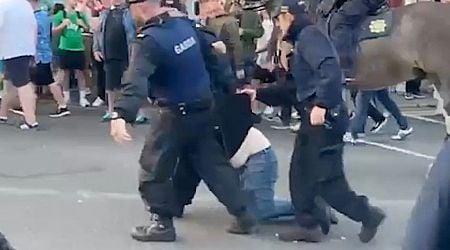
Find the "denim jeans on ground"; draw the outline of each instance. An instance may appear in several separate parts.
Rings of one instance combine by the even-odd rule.
[[[258,219],[263,220],[275,218],[283,216],[290,216],[294,215],[293,207],[290,201],[284,200],[275,200],[275,184],[278,178],[278,163],[275,153],[271,147],[270,147],[250,157],[246,164],[246,168],[242,175],[243,188],[248,198],[248,210],[255,215]]]
[[[372,98],[376,97],[383,105],[388,112],[390,112],[395,119],[401,130],[402,129],[408,129],[408,123],[406,117],[403,116],[396,103],[390,98],[389,94],[388,89],[381,89],[383,90],[371,91],[360,91],[356,98],[356,113],[354,118],[351,123],[350,132],[355,135],[357,133],[364,133],[367,118],[368,106]]]

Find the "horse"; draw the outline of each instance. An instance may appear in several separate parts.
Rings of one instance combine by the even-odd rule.
[[[390,28],[389,33],[382,36],[376,36],[360,41],[356,58],[356,70],[355,79],[348,83],[348,87],[354,87],[361,90],[375,90],[395,85],[401,82],[415,78],[418,72],[425,72],[424,76],[434,84],[435,91],[442,104],[442,110],[445,120],[447,135],[450,135],[450,17],[450,4],[435,2],[421,2],[388,10],[391,17],[389,21]],[[330,23],[319,16],[317,9],[320,0],[306,0],[307,9],[310,15],[317,21],[317,25],[323,26]],[[278,6],[272,2],[270,6]],[[331,12],[329,19],[334,16]],[[322,27],[325,33],[326,27]]]

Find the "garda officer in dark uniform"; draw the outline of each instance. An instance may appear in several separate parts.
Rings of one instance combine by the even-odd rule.
[[[144,146],[140,160],[141,167],[139,189],[143,201],[157,217],[153,224],[149,226],[136,227],[132,233],[132,237],[140,241],[175,241],[176,235],[173,220],[172,204],[174,200],[172,178],[180,156],[188,157],[197,172],[220,201],[235,218],[228,232],[238,234],[249,234],[255,224],[255,218],[247,213],[243,196],[239,188],[238,175],[228,162],[220,145],[214,137],[214,128],[211,117],[212,95],[210,79],[205,60],[211,52],[210,46],[206,46],[201,33],[197,31],[194,24],[185,17],[174,17],[173,11],[160,6],[159,0],[136,0],[128,2],[135,17],[145,19],[146,24],[138,35],[133,48],[129,67],[123,83],[123,96],[117,103],[111,127],[111,135],[119,142],[132,140],[125,127],[125,122],[132,122],[140,106],[146,101],[149,83],[160,109],[158,121],[152,127]]]
[[[332,10],[337,10],[336,14],[331,18],[329,30],[331,38],[340,57],[341,65],[344,70],[346,77],[353,78],[355,73],[355,65],[356,49],[358,42],[358,31],[362,22],[370,13],[374,13],[383,6],[388,6],[387,0],[323,0],[319,7],[321,14],[325,16],[325,17],[329,15]]]
[[[296,0],[283,0],[282,13],[278,18],[282,29],[286,31],[286,40],[291,41],[295,46],[291,70],[297,89],[298,106],[302,122],[296,138],[289,172],[291,197],[296,213],[296,219],[299,226],[293,230],[279,235],[280,240],[287,241],[301,241],[318,242],[322,240],[323,235],[320,229],[320,219],[315,212],[317,208],[315,198],[320,195],[331,207],[355,221],[363,223],[360,235],[361,242],[369,242],[375,235],[386,215],[378,208],[370,206],[366,197],[357,195],[350,187],[345,176],[343,162],[343,143],[342,139],[348,124],[348,116],[341,94],[344,77],[333,45],[317,26],[313,25],[305,11],[305,6]],[[243,91],[258,99],[258,92],[250,90]]]

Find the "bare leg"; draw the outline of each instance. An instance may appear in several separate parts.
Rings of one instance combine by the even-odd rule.
[[[8,113],[9,108],[11,108],[13,103],[17,98],[17,92],[16,88],[14,88],[10,82],[6,80],[4,80],[4,91],[0,108],[0,117],[2,118],[6,118]]]
[[[31,82],[26,85],[18,88],[18,94],[21,105],[24,112],[24,118],[26,123],[31,125],[35,123],[36,123],[36,94],[35,94],[33,85]]]
[[[57,74],[57,82],[61,87],[62,85],[64,100],[65,103],[69,103],[70,101],[69,81],[70,75],[70,71],[68,70],[64,70],[60,69]]]
[[[58,107],[66,107],[67,105],[67,103],[65,102],[63,93],[60,85],[56,83],[53,83],[49,85],[49,88],[54,98],[58,105]]]
[[[79,102],[80,106],[85,107],[87,107],[91,105],[87,99],[86,98],[86,80],[83,71],[76,70],[75,72],[77,77],[78,82],[79,96]]]
[[[114,111],[114,104],[116,95],[116,91],[112,90],[108,90],[107,92],[108,102],[108,112],[110,112],[110,113]]]

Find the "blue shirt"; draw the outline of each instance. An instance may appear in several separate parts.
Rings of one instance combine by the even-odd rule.
[[[48,12],[40,10],[35,12],[35,17],[37,21],[38,32],[37,37],[36,57],[35,58],[36,63],[42,63],[44,64],[51,63],[52,59],[52,51],[51,32],[51,28],[52,22]]]

